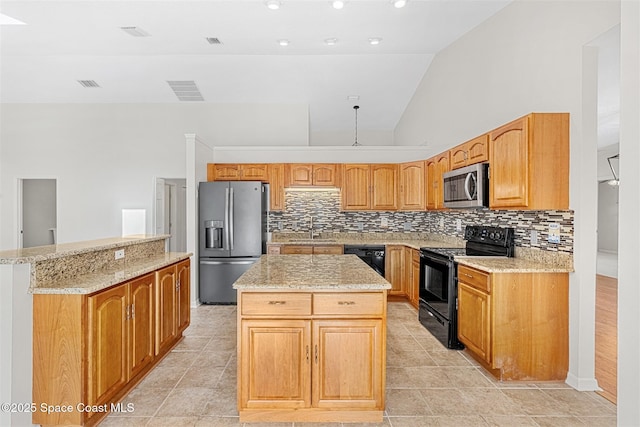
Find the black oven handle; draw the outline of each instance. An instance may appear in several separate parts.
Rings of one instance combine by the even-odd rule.
[[[451,261],[447,259],[443,259],[439,257],[432,256],[427,254],[421,253],[420,256],[423,260],[436,263],[444,266],[448,266],[450,262]]]

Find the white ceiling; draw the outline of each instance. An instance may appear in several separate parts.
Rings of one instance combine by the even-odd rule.
[[[194,80],[207,103],[280,103],[309,105],[311,132],[349,130],[353,128],[353,105],[359,104],[358,127],[370,130],[393,130],[435,54],[507,5],[512,0],[410,0],[404,9],[395,9],[388,0],[349,0],[343,10],[334,10],[327,0],[282,0],[281,10],[268,10],[262,0],[148,1],[83,0],[61,1],[1,1],[0,12],[27,25],[0,25],[1,59],[0,102],[12,103],[180,103],[167,84],[167,80]],[[133,37],[120,30],[124,26],[136,26],[149,33],[151,37]],[[101,88],[84,89],[76,80],[95,80]],[[370,37],[382,37],[382,42],[375,47],[367,43]],[[209,45],[205,37],[218,37],[222,45]],[[338,38],[336,46],[325,46],[324,38]],[[289,47],[278,46],[277,39],[290,39]],[[348,95],[360,95],[360,101],[347,101]]]

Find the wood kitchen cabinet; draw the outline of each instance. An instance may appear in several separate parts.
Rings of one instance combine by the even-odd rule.
[[[396,164],[345,164],[343,168],[342,191],[342,206],[343,210],[397,210],[397,183],[398,168]]]
[[[420,254],[419,250],[407,247],[406,246],[404,255],[405,259],[405,273],[406,293],[410,303],[417,309],[419,306],[419,296],[420,262]]]
[[[284,244],[282,245],[278,245],[279,251],[273,250],[268,253],[275,254],[302,254],[309,255],[313,254],[320,255],[318,254],[333,255],[339,255],[343,254],[343,245],[328,245],[324,244],[320,245],[288,245]]]
[[[426,193],[425,186],[426,182],[425,165],[424,161],[403,163],[399,165],[399,197],[398,210],[426,210]]]
[[[490,273],[462,265],[458,265],[458,337],[474,358],[499,379],[530,381],[565,380],[568,368],[568,273]]]
[[[392,286],[388,293],[391,296],[401,296],[406,295],[405,284],[405,246],[401,245],[386,245],[385,250],[385,278]]]
[[[489,161],[489,135],[485,134],[457,146],[450,150],[449,151],[451,166],[451,170],[467,166],[478,163]]]
[[[569,113],[531,113],[489,133],[490,193],[490,209],[533,209],[537,210],[568,209],[569,189]]]
[[[281,163],[268,164],[268,177],[270,197],[270,211],[285,211],[285,165]]]
[[[241,422],[260,421],[333,422],[381,421],[384,404],[385,334],[386,305],[384,292],[262,292],[244,291],[239,293],[238,317],[239,321],[238,352],[238,409]]]
[[[444,209],[444,201],[443,174],[450,170],[449,165],[449,153],[448,151],[437,156],[431,158],[426,161],[426,206],[428,210]]]
[[[190,302],[189,298],[190,292],[190,268],[188,262],[183,262],[166,267],[156,272],[156,333],[156,354],[163,354],[168,348],[172,346],[176,339],[189,324]]]
[[[182,330],[189,325],[189,259],[91,294],[33,294],[33,402],[37,405],[72,405],[74,410],[70,412],[33,412],[32,419],[33,424],[52,425],[95,425],[107,415],[111,404],[123,398],[161,359],[181,338]],[[107,405],[107,412],[79,411],[77,405]],[[159,303],[157,298],[175,294],[164,301],[174,301],[170,304]],[[165,340],[160,353],[156,345],[158,338]],[[175,321],[175,328],[168,328],[165,318]],[[155,279],[157,275],[162,281],[162,290]]]
[[[339,186],[339,164],[286,164],[287,176],[286,186],[329,186],[334,187]]]
[[[268,164],[248,164],[219,163],[215,164],[207,164],[207,181],[218,181],[239,180],[268,182]]]

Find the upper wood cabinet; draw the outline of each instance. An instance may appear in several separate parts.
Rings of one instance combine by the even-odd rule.
[[[268,177],[270,197],[270,210],[275,211],[283,211],[285,208],[285,195],[284,191],[285,185],[285,165],[281,163],[269,164],[268,169]]]
[[[335,164],[286,164],[286,171],[287,177],[286,186],[308,186],[312,185],[317,186],[339,186],[339,165]]]
[[[569,113],[531,113],[489,133],[490,191],[490,208],[522,208],[539,210],[568,209],[569,189]]]
[[[451,170],[477,163],[489,161],[489,135],[485,134],[457,146],[449,151],[451,164]]]
[[[219,163],[215,164],[207,164],[207,181],[237,180],[256,181],[268,182],[268,164],[236,164]]]
[[[343,168],[342,189],[342,206],[344,210],[397,210],[397,181],[398,169],[396,164],[345,164]]]
[[[426,208],[431,210],[444,208],[443,200],[444,196],[443,181],[443,174],[450,170],[449,165],[449,152],[447,151],[426,161]]]
[[[426,193],[425,186],[426,182],[425,167],[425,161],[417,161],[415,162],[403,163],[399,165],[399,198],[398,209],[403,210],[425,210],[426,206]]]

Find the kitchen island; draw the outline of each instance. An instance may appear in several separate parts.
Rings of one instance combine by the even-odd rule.
[[[386,292],[392,286],[355,255],[263,255],[260,260],[235,282],[234,287],[238,292],[238,410],[241,422],[381,422],[383,417],[386,361]]]

